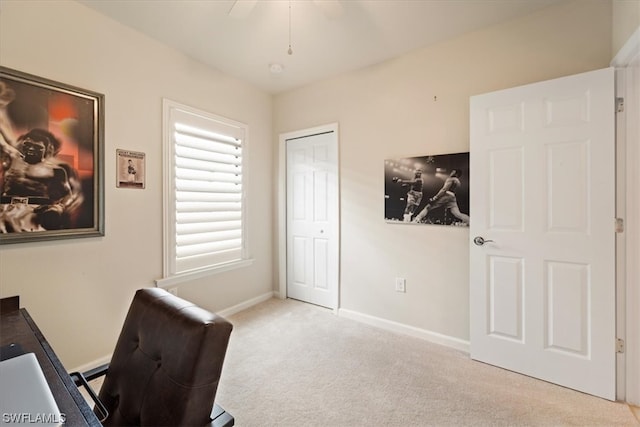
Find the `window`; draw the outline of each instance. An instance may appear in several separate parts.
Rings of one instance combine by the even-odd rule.
[[[157,281],[161,284],[178,281],[185,277],[202,276],[218,270],[234,268],[248,263],[246,247],[243,159],[247,129],[246,125],[191,108],[165,99],[163,105],[164,137],[164,279]]]

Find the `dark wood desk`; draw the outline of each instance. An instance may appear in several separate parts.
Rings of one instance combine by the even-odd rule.
[[[60,412],[65,414],[66,418],[65,426],[101,426],[100,422],[82,396],[71,378],[47,341],[25,308],[20,310],[7,312],[3,311],[0,317],[0,345],[3,351],[2,356],[6,358],[6,354],[18,351],[24,353],[34,352],[54,397]],[[9,348],[13,343],[15,347]]]

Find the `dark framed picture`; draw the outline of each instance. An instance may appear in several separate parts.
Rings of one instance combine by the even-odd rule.
[[[99,236],[104,235],[103,141],[104,137],[104,95],[0,66],[0,244]]]
[[[390,222],[420,224],[429,224],[465,227],[469,225],[469,152],[461,153],[402,158],[385,160],[385,221]]]
[[[118,149],[116,150],[117,178],[116,186],[119,188],[126,188],[145,189],[145,153]]]

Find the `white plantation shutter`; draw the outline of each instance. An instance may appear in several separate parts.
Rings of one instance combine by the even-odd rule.
[[[245,259],[245,247],[242,162],[244,137],[247,129],[244,125],[165,100],[165,129],[167,133],[165,150],[166,184],[171,190],[166,192],[165,251],[165,277],[227,265]]]

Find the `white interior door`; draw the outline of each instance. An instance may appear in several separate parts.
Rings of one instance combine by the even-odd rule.
[[[296,299],[334,309],[338,307],[338,197],[337,134],[335,130],[286,139],[287,201],[287,296]]]
[[[471,212],[470,237],[483,237],[486,242],[471,243],[470,313],[471,358],[608,399],[615,400],[615,198],[614,72],[611,68],[471,97]]]

